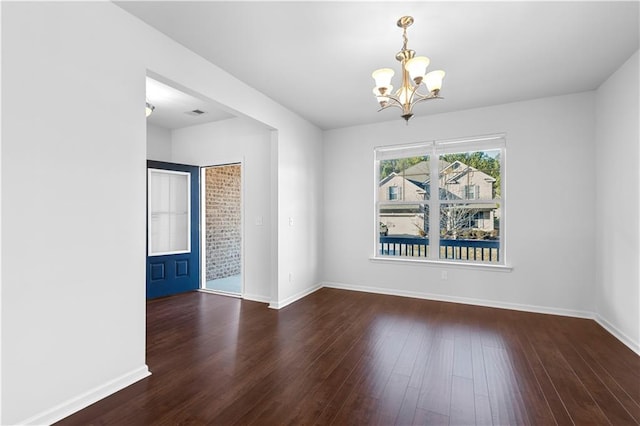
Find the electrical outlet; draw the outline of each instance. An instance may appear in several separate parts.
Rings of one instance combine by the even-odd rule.
[[[441,279],[443,280],[447,280],[448,278],[448,274],[446,270],[442,270],[441,273]]]
[[[289,272],[289,282],[292,282],[292,272]]]

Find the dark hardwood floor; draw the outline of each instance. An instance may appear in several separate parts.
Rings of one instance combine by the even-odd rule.
[[[563,317],[330,289],[323,289],[277,312],[263,304],[197,292],[147,302],[147,362],[153,375],[63,420],[60,425],[270,425],[274,424],[399,425],[423,424],[452,425],[563,425],[568,424],[627,425],[640,424],[640,358],[592,320]]]

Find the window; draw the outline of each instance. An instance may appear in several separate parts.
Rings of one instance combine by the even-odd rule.
[[[388,200],[397,200],[398,198],[398,187],[396,186],[389,186],[388,189],[389,189],[388,194]]]
[[[467,199],[473,200],[478,198],[478,194],[479,186],[477,185],[465,185],[464,190],[464,198]]]
[[[148,256],[154,256],[170,254],[186,253],[190,251],[190,174],[186,172],[171,171],[155,169],[148,169]]]
[[[377,190],[375,200],[376,226],[375,258],[411,258],[417,260],[440,261],[480,264],[505,264],[504,235],[504,174],[505,140],[502,135],[471,139],[448,141],[436,141],[417,144],[375,148],[375,175]],[[382,227],[386,230],[383,234],[378,230]]]

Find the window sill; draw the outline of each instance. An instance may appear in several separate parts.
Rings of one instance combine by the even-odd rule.
[[[468,263],[452,261],[425,259],[416,259],[408,257],[390,256],[373,256],[368,259],[373,262],[388,263],[401,263],[418,265],[435,266],[451,268],[455,268],[490,271],[503,272],[511,272],[514,268],[508,265],[496,264],[492,264]]]

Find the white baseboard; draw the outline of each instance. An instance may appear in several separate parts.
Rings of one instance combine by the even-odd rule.
[[[242,298],[246,300],[264,303],[270,303],[270,298],[267,296],[245,293]]]
[[[148,368],[145,364],[144,366],[125,374],[62,403],[44,412],[40,413],[16,424],[24,425],[50,425],[84,408],[142,379],[151,375]]]
[[[242,299],[241,295],[234,293],[230,293],[203,288],[201,288],[196,290],[196,291],[204,293],[212,294],[222,296],[236,298],[240,299],[241,297]]]
[[[504,302],[499,302],[488,300],[462,297],[442,295],[428,293],[405,291],[394,289],[353,285],[341,283],[329,282],[323,282],[323,287],[365,292],[406,297],[465,304],[479,306],[523,311],[527,312],[549,314],[564,316],[593,319],[595,315],[590,312],[538,306]]]
[[[633,351],[640,356],[640,343],[636,342],[624,333],[614,326],[604,318],[598,314],[596,314],[594,320],[599,324],[607,331],[623,343]]]
[[[281,309],[288,305],[293,303],[322,288],[324,284],[320,283],[308,289],[302,291],[281,301],[275,302],[270,302],[269,308],[276,309]]]

